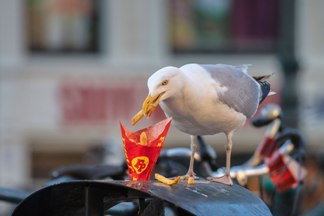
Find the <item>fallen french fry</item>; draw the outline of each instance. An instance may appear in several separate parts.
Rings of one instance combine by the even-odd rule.
[[[195,179],[193,177],[189,177],[187,182],[189,185],[194,184],[196,183]]]
[[[140,135],[140,144],[146,146],[148,142],[147,143],[148,139],[147,141],[147,136],[144,130]]]
[[[171,179],[165,177],[157,173],[155,175],[155,179],[163,183],[171,186],[176,184],[180,182],[180,176],[176,177],[176,178],[171,180]]]

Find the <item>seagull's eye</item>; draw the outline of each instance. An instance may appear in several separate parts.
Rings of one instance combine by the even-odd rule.
[[[163,86],[167,85],[168,84],[168,80],[164,80],[161,84]]]

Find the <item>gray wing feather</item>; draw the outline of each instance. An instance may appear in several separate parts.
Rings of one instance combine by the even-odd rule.
[[[228,90],[222,93],[218,93],[219,100],[226,104],[230,107],[237,111],[242,113],[248,117],[251,117],[256,111],[259,104],[260,92],[260,87],[258,83],[249,75],[245,73],[242,69],[248,65],[244,65],[244,67],[237,67],[229,65],[219,64],[215,65],[201,65],[206,71],[210,73],[211,77],[215,79],[219,84],[228,88]]]
[[[235,68],[240,70],[244,72],[245,73],[247,73],[248,68],[252,65],[250,64],[244,64],[242,65],[234,66]]]

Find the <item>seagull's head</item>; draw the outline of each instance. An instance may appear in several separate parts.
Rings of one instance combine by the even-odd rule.
[[[153,74],[152,74],[147,83],[149,91],[149,95],[147,96],[154,98],[158,98],[160,102],[170,97],[175,94],[180,87],[182,83],[180,77],[181,72],[179,68],[168,66],[170,67],[165,67],[157,71]]]
[[[169,98],[176,94],[183,84],[182,80],[181,75],[182,74],[179,68],[168,66],[170,67],[165,67],[157,71],[153,74],[151,76],[148,80],[148,85],[149,93],[143,104],[142,110],[146,116],[150,116],[160,102]]]

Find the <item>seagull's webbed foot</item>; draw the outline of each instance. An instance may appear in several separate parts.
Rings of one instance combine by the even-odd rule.
[[[216,182],[231,186],[232,184],[233,186],[233,183],[231,177],[229,175],[225,175],[221,177],[208,177],[207,180],[214,182]]]
[[[195,173],[194,171],[188,171],[186,175],[182,176],[181,175],[181,179],[186,180],[190,178],[192,178],[196,180],[200,179],[199,178]]]

